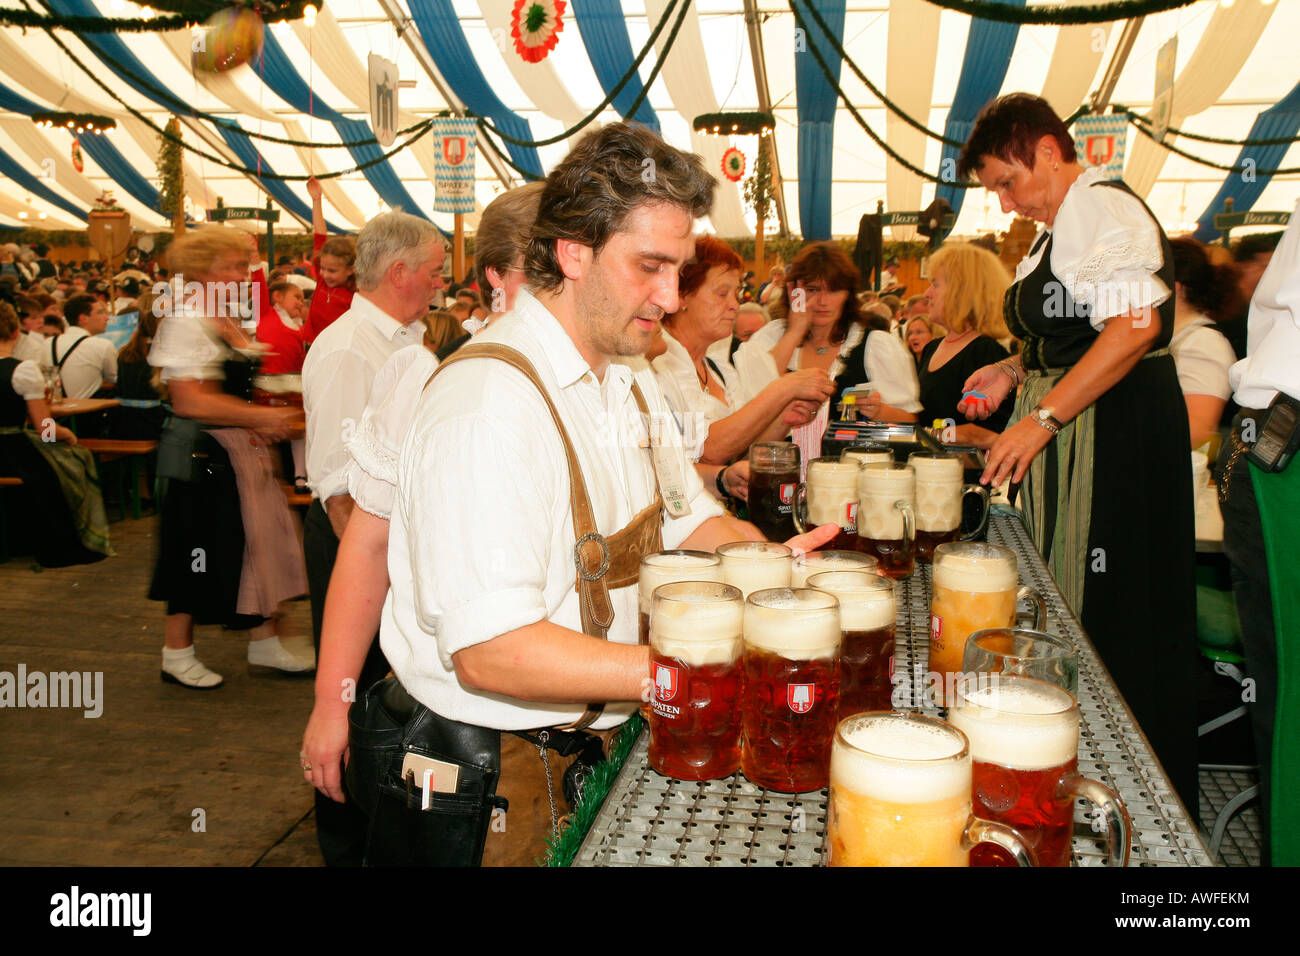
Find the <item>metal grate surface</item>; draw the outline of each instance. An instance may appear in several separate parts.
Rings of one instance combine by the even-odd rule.
[[[641,735],[575,859],[574,865],[746,866],[751,865],[819,865],[825,862],[826,791],[795,795],[774,793],[753,785],[739,773],[721,781],[687,782],[662,777],[647,765],[648,734]],[[990,518],[989,541],[1012,548],[1018,554],[1021,583],[1035,587],[1047,602],[1050,632],[1072,639],[1080,653],[1079,698],[1081,715],[1079,771],[1112,787],[1124,800],[1133,822],[1130,866],[1213,865],[1202,839],[1173,790],[1076,618],[1068,609],[1018,517],[996,513]],[[914,702],[928,666],[930,568],[918,565],[918,573],[898,586],[899,612],[895,653],[895,674],[905,698]],[[1086,802],[1077,802],[1072,862],[1077,866],[1100,866],[1105,864],[1105,834],[1094,833]]]

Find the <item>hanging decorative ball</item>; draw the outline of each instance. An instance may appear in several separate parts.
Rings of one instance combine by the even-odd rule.
[[[261,54],[264,25],[261,15],[251,8],[231,7],[214,13],[201,31],[195,34],[195,44],[198,48],[192,54],[193,69],[208,72],[225,72],[247,63]]]
[[[746,157],[740,149],[732,147],[724,152],[721,163],[723,175],[732,182],[738,182],[743,178],[746,168]]]
[[[76,172],[80,173],[84,172],[84,161],[80,144],[78,139],[74,137],[71,144],[71,161]]]
[[[558,43],[558,34],[563,28],[562,16],[566,7],[566,0],[516,0],[513,7],[511,33],[516,51],[523,60],[532,63],[541,62]]]

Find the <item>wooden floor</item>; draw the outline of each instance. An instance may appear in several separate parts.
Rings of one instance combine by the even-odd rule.
[[[0,709],[0,865],[321,865],[312,816],[312,792],[299,770],[297,754],[312,701],[312,679],[247,674],[245,633],[199,627],[195,639],[201,661],[226,677],[223,687],[200,693],[160,681],[163,606],[145,597],[155,557],[157,518],[113,522],[110,533],[117,556],[95,565],[35,571],[29,558],[13,558],[0,566],[0,671],[16,674],[20,663],[32,672],[102,671],[102,716],[87,719],[79,709]],[[289,604],[285,632],[310,647],[310,613],[306,600]]]

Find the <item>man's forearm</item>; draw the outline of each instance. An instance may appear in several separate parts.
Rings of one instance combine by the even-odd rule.
[[[681,543],[680,548],[684,549],[706,551],[715,551],[718,546],[731,542],[746,540],[751,541],[766,541],[761,531],[754,525],[729,515],[711,517],[705,521]]]

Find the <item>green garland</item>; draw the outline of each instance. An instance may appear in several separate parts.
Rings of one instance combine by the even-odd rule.
[[[991,0],[927,0],[933,5],[981,19],[1022,24],[1071,25],[1110,22],[1143,16],[1190,6],[1198,0],[1114,0],[1110,2],[1065,6],[1036,4],[1025,6],[1011,6]]]
[[[757,219],[761,222],[766,221],[774,197],[770,156],[768,151],[769,143],[764,139],[760,139],[752,172],[743,185],[743,198],[754,209]]]
[[[158,211],[164,216],[173,217],[183,201],[182,176],[182,153],[179,120],[174,117],[168,123],[166,129],[168,136],[159,136],[159,150],[157,160],[157,167],[159,178]]]
[[[1167,132],[1176,136],[1202,142],[1242,147],[1253,146],[1285,145],[1300,142],[1300,136],[1236,140],[1191,133],[1169,125]],[[1129,119],[1141,128],[1151,129],[1155,126],[1148,118],[1118,104],[1112,104],[1112,112],[1126,114]]]
[[[67,30],[80,34],[160,33],[189,28],[204,21],[219,11],[233,5],[244,5],[220,0],[191,0],[185,3],[174,0],[161,0],[149,4],[153,7],[173,11],[173,15],[149,18],[96,17],[75,15],[69,16],[8,8],[0,9],[0,26],[26,29]],[[274,22],[301,18],[303,8],[309,0],[292,0],[286,3],[258,3],[257,8],[265,22]]]
[[[614,737],[606,760],[596,766],[585,782],[583,797],[570,816],[568,825],[559,833],[552,832],[547,841],[547,852],[543,865],[549,867],[569,867],[595,819],[618,774],[622,769],[644,726],[644,722],[639,714],[633,714],[622,726]]]

